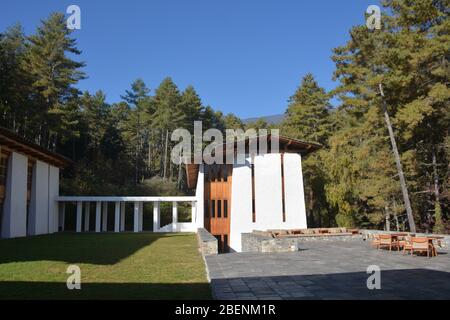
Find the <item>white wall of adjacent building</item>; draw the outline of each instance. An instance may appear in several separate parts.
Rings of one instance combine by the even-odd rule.
[[[3,213],[1,233],[1,238],[10,238],[52,233],[58,231],[58,204],[56,199],[59,195],[59,168],[37,160],[33,166],[31,190],[27,221],[27,187],[28,157],[16,152],[11,152],[8,159],[8,164],[6,177],[5,194],[3,205]]]
[[[49,205],[48,201],[49,195],[49,165],[38,160],[33,167],[32,179],[31,196],[29,208],[28,226],[29,234],[34,235],[44,234],[48,233],[49,227],[48,223],[49,211]]]
[[[193,220],[195,223],[197,228],[203,228],[204,226],[204,165],[200,163],[199,167],[196,188],[196,194],[195,192],[196,200],[196,204],[195,217],[194,215]]]
[[[48,219],[49,233],[54,233],[58,231],[58,204],[56,199],[59,195],[59,168],[51,165],[49,166],[48,189],[48,206],[49,214]]]
[[[254,157],[255,193],[255,223],[252,218],[252,182],[251,159],[247,157],[247,163],[243,165],[234,164],[233,171],[230,228],[230,246],[233,251],[241,252],[241,234],[251,232],[255,230],[280,229],[294,229],[307,227],[301,162],[301,155],[286,152],[283,157],[285,206],[285,221],[283,221],[282,198],[281,154],[272,154],[258,155]]]
[[[307,227],[301,161],[300,155],[292,153],[285,153],[283,157],[279,154],[258,155],[252,158],[247,157],[245,164],[233,164],[230,216],[230,246],[233,251],[241,252],[241,234],[256,230],[279,229],[294,229]],[[57,232],[59,216],[57,199],[59,195],[59,168],[37,160],[33,168],[31,194],[27,227],[27,180],[28,158],[20,153],[14,152],[9,155],[1,233],[2,238],[9,238]],[[194,231],[200,227],[204,227],[204,165],[200,165],[197,179],[196,196],[191,201],[196,202],[191,223],[176,223],[170,231]],[[251,163],[254,163],[255,203],[255,212],[256,220],[252,222],[252,174]],[[95,211],[96,221],[96,231],[100,231],[101,202],[97,202]],[[118,222],[123,210],[116,210],[116,221],[115,230],[123,230],[123,221]],[[281,161],[283,161],[284,179],[284,189],[285,221],[283,221],[283,193]],[[138,217],[138,231],[142,230],[141,209],[137,211]],[[154,224],[159,225],[159,210],[157,213]],[[79,220],[78,226],[81,230],[81,209],[78,216]],[[86,201],[99,201],[98,198]]]
[[[4,203],[1,236],[4,238],[10,238],[26,236],[27,234],[27,225],[26,221],[27,211],[27,172],[28,160],[26,156],[15,152],[12,152],[9,157],[6,178]]]

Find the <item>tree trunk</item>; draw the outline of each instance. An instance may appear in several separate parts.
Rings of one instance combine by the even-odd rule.
[[[138,155],[137,149],[136,147],[135,154],[135,180],[134,178],[135,182],[135,185],[137,185],[138,181],[138,163],[137,165],[138,159],[137,161]]]
[[[152,138],[152,134],[150,134],[150,138],[148,140],[148,161],[147,165],[148,169],[147,173],[149,178],[151,177],[151,163],[152,165],[151,158],[151,148]]]
[[[167,161],[168,143],[168,130],[166,130],[165,146],[164,157],[164,162],[163,166],[164,170],[163,173],[163,178],[166,179],[167,173]]]
[[[309,221],[311,224],[312,225],[316,227],[322,227],[319,225],[315,225],[314,223],[314,221],[315,223],[313,214],[314,204],[314,193],[312,189],[313,188],[310,188],[309,193]]]
[[[390,231],[390,212],[388,207],[386,204],[385,209],[385,229],[386,231]]]
[[[164,161],[163,154],[163,149],[164,137],[164,133],[162,129],[161,132],[161,139],[159,144],[160,158],[160,164],[159,173],[160,177],[163,177],[164,172],[163,171],[163,159]]]
[[[396,226],[396,230],[397,232],[400,231],[398,217],[396,213],[394,211],[394,219]]]
[[[380,85],[379,83],[380,93],[383,99],[383,110],[386,123],[388,130],[391,143],[395,159],[401,186],[403,198],[404,200],[410,231],[414,233],[416,232],[416,226],[415,224],[412,210],[409,196],[402,166],[399,153],[396,142],[393,130],[387,108],[386,104],[384,100],[384,94],[381,83]]]
[[[394,196],[393,201],[394,219],[395,219],[397,231],[400,231],[400,227],[398,218],[397,213],[397,205],[395,197]]]
[[[180,162],[178,174],[177,188],[180,190],[181,190],[182,173],[182,165]]]
[[[432,154],[433,176],[434,180],[434,191],[435,199],[438,203],[440,199],[439,184],[439,179],[437,167],[436,153],[435,149],[433,149]]]

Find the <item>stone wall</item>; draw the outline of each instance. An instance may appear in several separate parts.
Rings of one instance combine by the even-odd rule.
[[[253,233],[242,233],[242,252],[291,252],[298,251],[298,243],[297,238],[273,238]]]
[[[212,235],[205,229],[203,228],[199,228],[197,232],[197,236],[200,250],[201,252],[204,256],[209,255],[214,255],[218,254],[218,243],[216,238]]]
[[[301,243],[317,241],[334,241],[332,242],[341,241],[339,242],[348,241],[362,241],[363,237],[360,234],[354,235],[348,233],[344,234],[332,234],[334,235],[317,234],[280,237],[275,238],[265,235],[264,232],[254,232],[250,233],[242,233],[242,252],[291,252],[298,251],[301,247]]]
[[[360,241],[363,239],[362,235],[358,234],[357,235],[345,234],[341,235],[339,234],[336,234],[332,235],[324,235],[302,236],[296,237],[297,241],[300,243],[304,242],[325,241],[339,242],[354,241]]]
[[[348,233],[342,234],[306,234],[294,236],[283,236],[274,238],[261,231],[255,231],[251,233],[242,233],[242,252],[289,252],[301,250],[302,243],[311,242],[315,242],[330,241],[335,242],[358,241],[368,241],[370,235],[384,233],[389,233],[389,232],[381,230],[367,230],[363,229],[358,231],[360,234],[353,234]],[[444,238],[440,242],[441,244],[440,249],[449,251],[450,245],[450,235],[441,235],[417,233],[416,236],[441,236]],[[396,233],[394,230],[390,233]]]

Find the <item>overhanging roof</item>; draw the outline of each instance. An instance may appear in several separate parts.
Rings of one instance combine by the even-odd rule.
[[[295,139],[283,136],[278,136],[279,144],[279,153],[298,153],[303,156],[318,150],[322,148],[321,144],[303,141],[304,140]],[[199,165],[191,163],[186,165],[187,182],[188,188],[195,188],[199,169]],[[233,150],[235,155],[237,151],[237,146],[238,140],[233,142],[223,144],[221,149],[224,156],[229,149]],[[260,136],[259,139],[263,139],[265,137],[267,141],[268,153],[272,152],[270,144],[272,136],[273,135],[269,134],[264,136]],[[248,136],[245,140],[246,151],[250,142],[258,138],[248,138]]]
[[[66,167],[73,163],[73,161],[63,156],[56,153],[50,151],[40,146],[28,141],[7,129],[0,126],[0,144],[1,146],[5,145],[12,150],[22,154],[29,155],[39,160],[53,165],[57,167],[62,168]]]

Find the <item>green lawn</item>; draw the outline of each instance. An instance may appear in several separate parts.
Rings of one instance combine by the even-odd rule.
[[[82,234],[69,233],[0,240],[0,299],[148,299],[211,299],[210,287],[206,278],[205,267],[197,246],[196,235],[186,233],[160,234],[145,233],[99,234]],[[81,268],[81,290],[68,290],[66,284],[69,274],[66,273],[67,267],[73,263]]]

